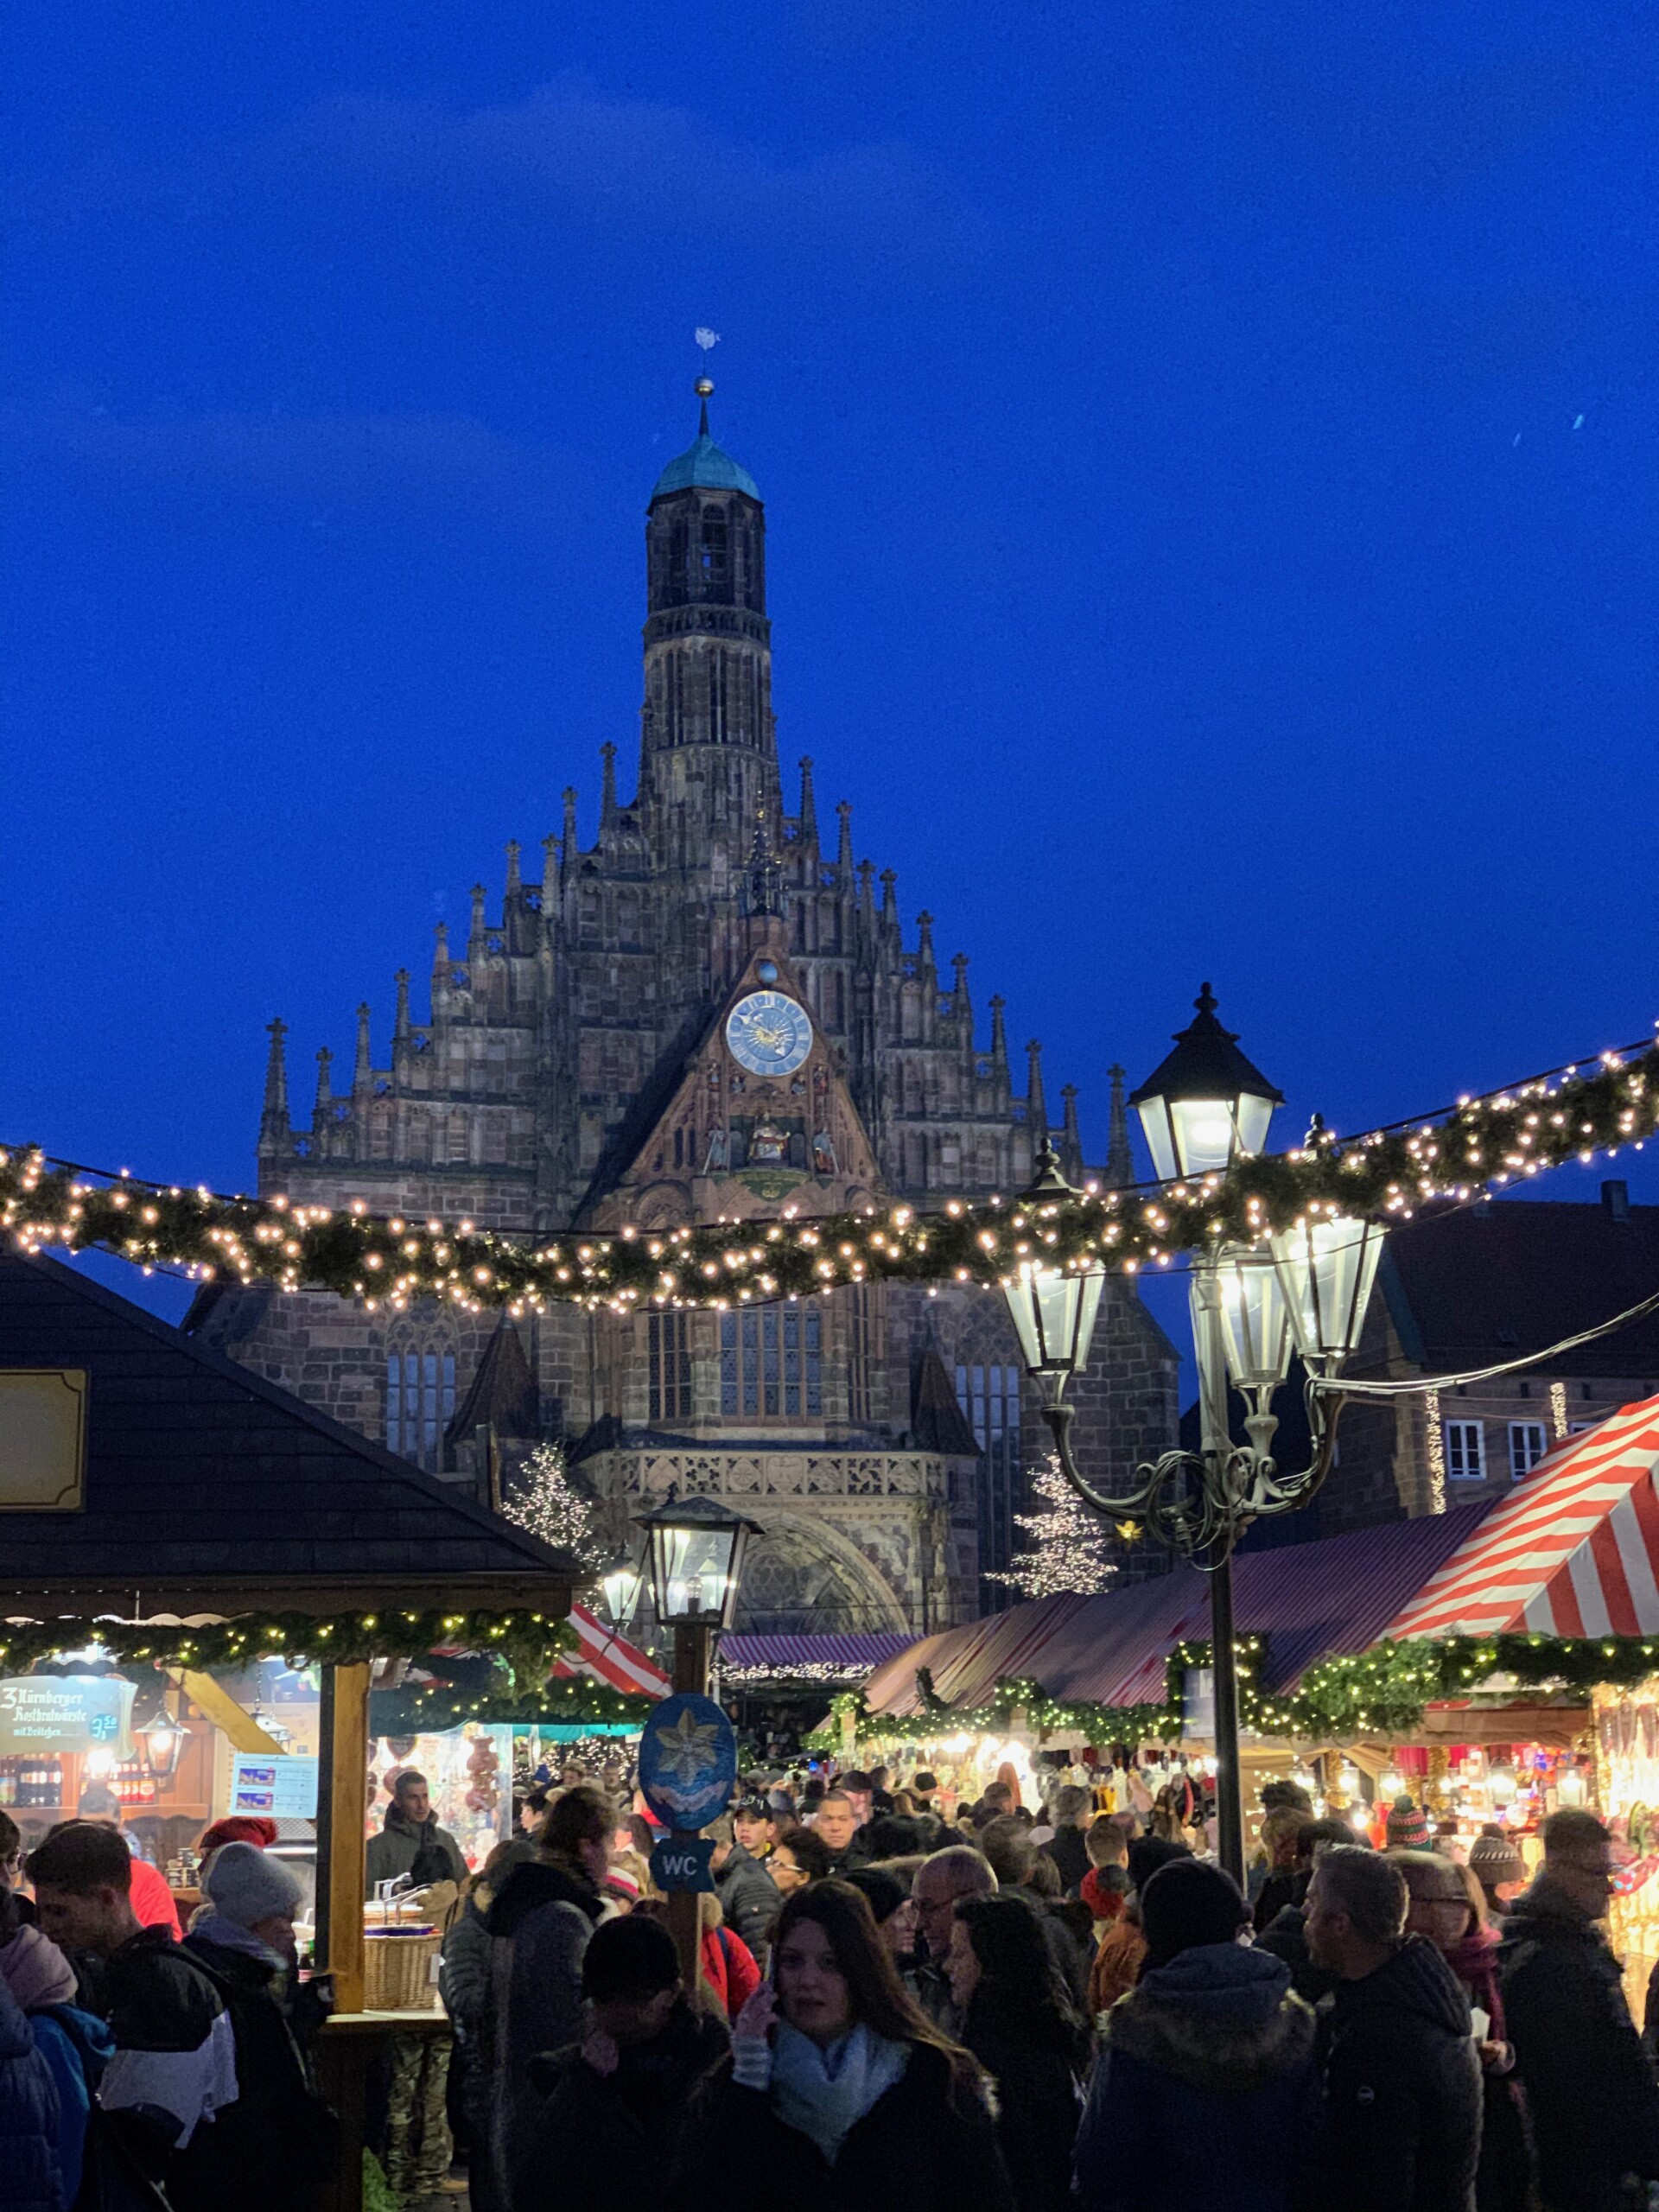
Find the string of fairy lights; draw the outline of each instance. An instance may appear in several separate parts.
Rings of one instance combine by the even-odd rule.
[[[172,1268],[195,1280],[325,1291],[398,1312],[424,1298],[520,1314],[559,1302],[626,1313],[654,1306],[717,1308],[809,1296],[870,1281],[1001,1285],[1030,1264],[1074,1273],[1100,1268],[1129,1275],[1228,1243],[1250,1244],[1306,1219],[1404,1220],[1433,1200],[1459,1200],[1649,1139],[1659,1128],[1659,1047],[1644,1044],[1457,1103],[1442,1115],[1340,1139],[1318,1124],[1298,1149],[1243,1159],[1226,1173],[1125,1191],[1090,1183],[1077,1193],[949,1201],[937,1212],[896,1205],[813,1218],[785,1208],[779,1218],[519,1239],[460,1221],[374,1215],[361,1198],[339,1208],[280,1197],[261,1199],[91,1173],[29,1147],[0,1148],[0,1230],[23,1251],[105,1249],[143,1268]]]
[[[1291,1691],[1269,1692],[1259,1679],[1268,1655],[1265,1637],[1251,1635],[1236,1638],[1241,1724],[1251,1734],[1299,1741],[1398,1740],[1415,1733],[1430,1703],[1467,1699],[1494,1682],[1585,1700],[1596,1686],[1634,1687],[1659,1668],[1659,1638],[1631,1637],[1561,1637],[1518,1631],[1489,1636],[1382,1642],[1358,1654],[1333,1656],[1313,1665]],[[836,1698],[818,1738],[833,1747],[849,1719],[859,1741],[874,1746],[1008,1731],[1017,1715],[1040,1739],[1102,1745],[1169,1743],[1185,1729],[1190,1678],[1212,1663],[1210,1642],[1188,1638],[1175,1644],[1166,1656],[1164,1700],[1122,1706],[1055,1698],[1033,1677],[1008,1678],[974,1707],[949,1707],[935,1694],[926,1669],[918,1669],[915,1694],[921,1711],[907,1715],[872,1713],[861,1689]]]

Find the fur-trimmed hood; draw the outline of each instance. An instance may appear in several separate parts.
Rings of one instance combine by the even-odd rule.
[[[1193,2088],[1216,2094],[1242,2094],[1260,2088],[1307,2060],[1314,2048],[1315,2024],[1313,2008],[1291,1991],[1289,1969],[1283,1961],[1266,1953],[1231,1943],[1194,1947],[1142,1978],[1105,2016],[1111,2050],[1166,2071]]]

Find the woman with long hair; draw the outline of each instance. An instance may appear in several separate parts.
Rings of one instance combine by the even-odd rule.
[[[796,2212],[867,2212],[874,2202],[902,2202],[909,2212],[1015,2212],[979,2065],[929,2022],[905,1991],[864,1897],[849,1884],[831,1877],[788,1897],[778,1918],[770,1980],[745,2005],[735,2025],[732,2058],[715,2078],[699,2118],[682,2184],[670,2190],[681,2212],[715,2212],[728,2202],[733,2172],[764,2173],[768,2190]]]
[[[957,1903],[946,1968],[965,2044],[996,2083],[997,2131],[1020,2212],[1062,2212],[1071,2201],[1071,2150],[1079,2115],[1078,2095],[1090,2056],[1088,2028],[1056,1966],[1036,1910],[1018,1896],[966,1896]]]

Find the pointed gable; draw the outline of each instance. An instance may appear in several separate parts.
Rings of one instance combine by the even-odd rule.
[[[665,1227],[684,1222],[774,1213],[786,1206],[815,1216],[871,1203],[881,1195],[881,1180],[873,1147],[836,1065],[834,1047],[814,1022],[805,994],[774,929],[751,951],[699,1041],[666,1087],[667,1096],[592,1214],[593,1226]]]

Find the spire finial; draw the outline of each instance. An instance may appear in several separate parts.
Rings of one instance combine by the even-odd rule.
[[[574,862],[577,853],[577,827],[576,823],[577,794],[575,786],[566,786],[563,793],[563,821],[562,848],[562,871],[568,870]]]
[[[522,880],[520,865],[521,845],[518,840],[512,839],[507,842],[505,850],[507,865],[506,876],[506,898],[516,901],[522,890]]]
[[[270,1039],[260,1135],[262,1145],[287,1147],[291,1139],[285,1063],[284,1041],[288,1032],[286,1024],[277,1018],[266,1026]]]
[[[371,1007],[366,1001],[359,1004],[357,1009],[357,1027],[353,1087],[354,1092],[366,1093],[372,1085]]]
[[[1059,1153],[1062,1170],[1069,1180],[1076,1184],[1081,1183],[1084,1172],[1077,1102],[1078,1094],[1077,1085],[1069,1083],[1062,1087],[1063,1111],[1063,1133]]]
[[[811,756],[802,756],[799,764],[801,777],[801,796],[798,823],[800,842],[810,849],[817,847],[818,833],[812,772],[813,764]]]
[[[613,831],[618,810],[615,772],[616,746],[607,739],[601,746],[601,832],[602,837]]]
[[[757,807],[747,873],[747,912],[751,916],[782,915],[780,869],[767,837],[766,808]]]
[[[989,1001],[992,1015],[992,1033],[991,1055],[994,1062],[1004,1074],[1007,1071],[1007,1044],[1005,1018],[1005,1000],[1001,994],[993,995]]]
[[[713,380],[705,374],[697,378],[694,389],[700,400],[699,435],[706,437],[710,435],[708,405],[708,398],[713,395],[715,388]]]
[[[1033,1134],[1033,1147],[1047,1141],[1047,1118],[1041,1068],[1042,1046],[1039,1040],[1033,1039],[1027,1043],[1028,1077],[1027,1119]]]
[[[852,808],[849,802],[842,799],[836,806],[839,827],[837,860],[836,864],[838,875],[842,882],[850,887],[854,867],[851,827]]]
[[[410,1014],[410,971],[405,968],[401,968],[395,973],[396,1007],[394,1025],[394,1053],[398,1046],[406,1046],[410,1041],[411,1028]]]
[[[1135,1177],[1125,1093],[1126,1070],[1116,1062],[1109,1069],[1110,1096],[1109,1144],[1104,1178],[1109,1186],[1121,1190],[1132,1185]]]
[[[326,1046],[319,1049],[316,1056],[318,1071],[316,1096],[316,1108],[319,1117],[322,1116],[333,1103],[331,1071],[333,1055],[330,1049]]]

